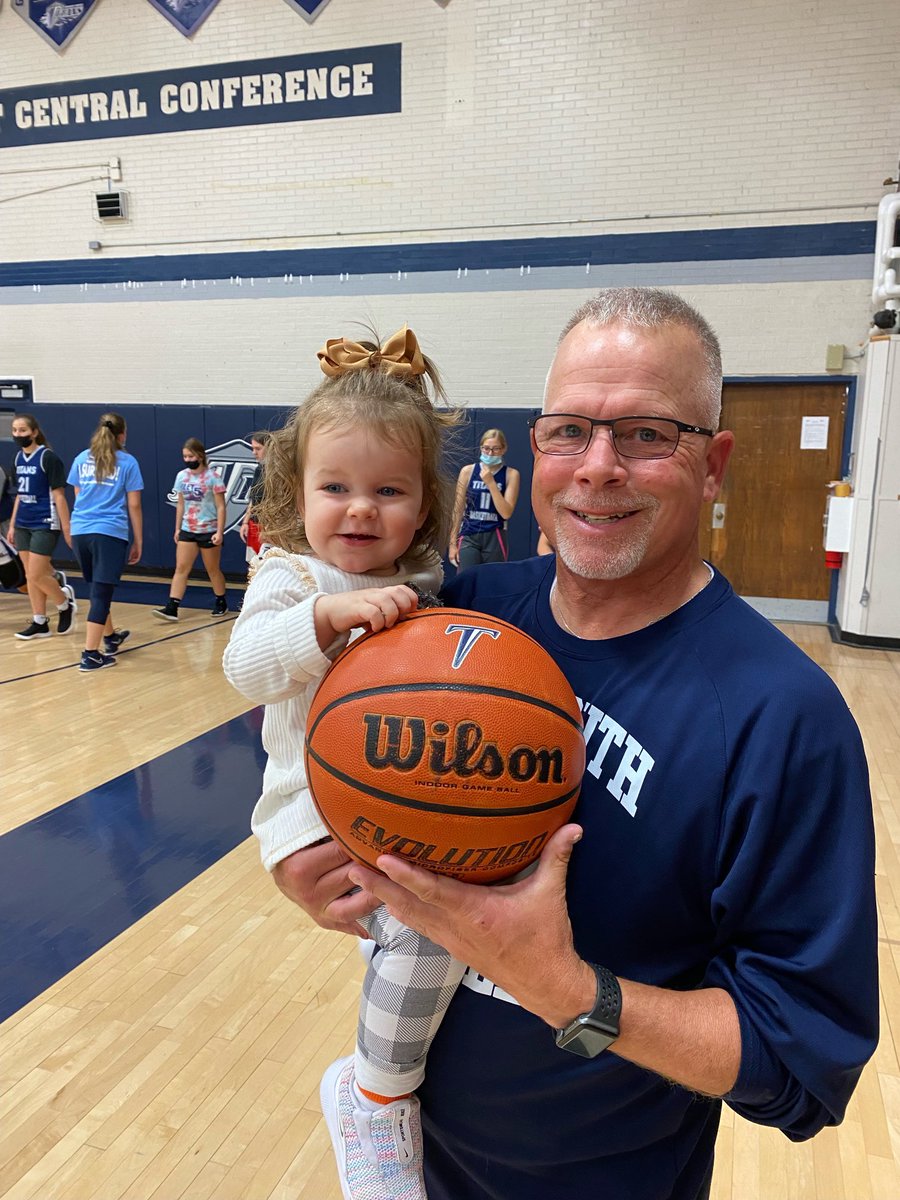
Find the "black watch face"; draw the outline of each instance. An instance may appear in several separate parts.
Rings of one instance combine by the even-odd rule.
[[[581,1023],[573,1029],[571,1027],[557,1035],[557,1045],[571,1052],[587,1058],[595,1057],[603,1051],[615,1040],[614,1036],[604,1031],[585,1023]]]

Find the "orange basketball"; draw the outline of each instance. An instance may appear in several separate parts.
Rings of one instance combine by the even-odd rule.
[[[525,633],[497,618],[467,611],[435,608],[414,612],[390,629],[358,638],[335,660],[315,694],[307,722],[306,765],[309,786],[326,826],[351,857],[371,867],[382,852],[403,856],[425,868],[469,882],[488,883],[515,874],[538,856],[552,833],[569,819],[578,795],[585,762],[581,714],[571,687],[550,655]]]

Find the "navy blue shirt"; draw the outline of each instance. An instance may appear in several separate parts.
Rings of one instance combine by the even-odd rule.
[[[64,467],[58,456],[46,446],[39,446],[27,453],[23,450],[18,451],[15,461],[18,507],[16,513],[16,524],[25,528],[41,528],[59,530],[61,526],[55,502],[52,495],[53,490],[65,487],[66,480]]]
[[[688,605],[642,631],[602,641],[580,640],[559,628],[548,609],[556,559],[549,556],[516,563],[485,565],[460,574],[443,592],[447,605],[491,613],[520,627],[545,646],[568,676],[584,713],[587,769],[575,817],[585,830],[570,863],[567,897],[577,951],[622,977],[671,989],[724,987],[736,1002],[743,1056],[738,1079],[726,1102],[743,1115],[801,1140],[840,1120],[863,1065],[876,1047],[878,1021],[873,826],[866,763],[856,725],[834,684],[796,646],[737,597],[719,573]],[[426,1139],[426,1178],[430,1200],[579,1200],[608,1196],[630,1200],[697,1200],[710,1174],[720,1107],[608,1052],[588,1061],[559,1049],[548,1026],[484,980],[468,972],[431,1047],[421,1098]]]
[[[465,506],[459,533],[463,536],[487,532],[500,528],[505,528],[505,521],[497,510],[488,485],[481,479],[479,462],[473,465],[465,496]],[[507,476],[507,468],[504,464],[494,474],[494,481],[502,495],[505,491]]]

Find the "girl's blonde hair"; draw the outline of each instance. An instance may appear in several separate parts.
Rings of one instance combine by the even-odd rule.
[[[207,461],[207,455],[205,446],[197,439],[192,437],[187,439],[184,444],[183,448],[189,451],[199,459],[202,468],[206,468],[208,464]]]
[[[114,475],[116,468],[116,454],[120,447],[117,438],[126,432],[126,424],[124,419],[119,413],[109,412],[102,415],[90,442],[90,452],[94,460],[95,468],[95,478],[97,482]]]
[[[486,441],[491,440],[497,441],[501,444],[504,456],[508,449],[508,443],[505,434],[499,428],[487,429],[482,435],[479,444],[482,447]]]
[[[45,446],[48,444],[45,436],[37,420],[29,413],[14,413],[12,421],[23,421],[27,423],[32,432],[35,441],[40,445]]]
[[[407,449],[422,459],[423,500],[429,511],[413,545],[403,556],[405,562],[420,566],[443,548],[447,540],[456,484],[444,466],[446,432],[459,426],[464,419],[459,409],[435,407],[434,401],[446,399],[436,366],[424,356],[425,374],[410,376],[389,375],[379,361],[362,370],[349,371],[324,379],[295,411],[282,429],[273,432],[268,445],[265,465],[263,499],[254,512],[260,524],[262,539],[293,553],[311,553],[297,501],[302,496],[306,450],[312,433],[325,429],[364,428],[390,444]],[[376,353],[380,346],[366,342],[358,344]]]

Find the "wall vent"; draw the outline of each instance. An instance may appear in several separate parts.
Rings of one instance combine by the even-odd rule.
[[[96,217],[102,222],[122,221],[127,220],[127,193],[120,191],[95,193]]]

